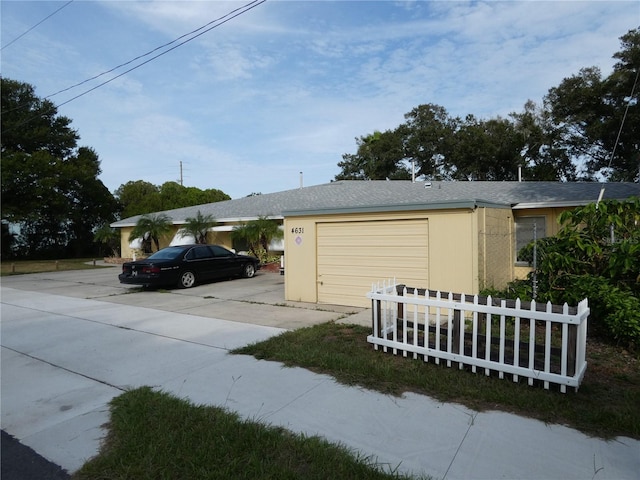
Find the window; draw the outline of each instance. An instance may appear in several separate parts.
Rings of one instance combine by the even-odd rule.
[[[212,250],[215,257],[228,257],[234,255],[230,251],[222,247],[215,245],[214,245],[210,247]]]
[[[539,239],[546,237],[546,218],[543,216],[532,216],[530,217],[516,217],[515,220],[516,252],[516,263],[527,263],[527,260],[519,258],[519,254],[522,248],[524,247],[534,240],[534,229],[535,231],[535,237]]]

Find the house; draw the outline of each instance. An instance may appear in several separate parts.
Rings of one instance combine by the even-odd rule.
[[[475,294],[485,287],[502,287],[512,280],[525,277],[531,268],[517,258],[518,250],[534,239],[554,235],[559,229],[557,218],[562,211],[597,201],[604,185],[603,199],[623,199],[640,195],[640,184],[630,183],[487,182],[338,181],[326,184],[163,212],[172,218],[177,230],[186,218],[195,216],[199,210],[216,218],[219,224],[210,234],[209,241],[233,248],[230,233],[235,225],[264,216],[282,221],[285,235],[280,249],[285,253],[285,299],[292,301],[359,306],[368,306],[365,294],[376,281],[392,278],[407,285]],[[132,255],[127,237],[139,217],[134,217],[111,224],[122,231],[122,257]]]

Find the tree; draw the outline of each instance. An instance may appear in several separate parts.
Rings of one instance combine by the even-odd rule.
[[[276,220],[270,219],[264,216],[260,216],[259,218],[235,227],[232,233],[232,239],[237,242],[246,244],[250,252],[264,262],[268,261],[269,253],[269,244],[275,239],[279,239],[283,238],[284,233],[280,227],[280,223]]]
[[[216,221],[212,215],[204,215],[198,210],[196,217],[189,217],[185,219],[186,223],[182,226],[182,230],[196,239],[196,243],[203,244],[207,244],[207,231],[211,228],[216,225]]]
[[[337,164],[343,171],[334,178],[337,180],[383,180],[387,178],[392,179],[406,179],[411,178],[410,171],[401,163],[404,159],[402,138],[397,132],[388,130],[382,133],[376,130],[373,134],[356,139],[358,149],[356,154],[343,154],[343,161]]]
[[[128,182],[120,186],[115,193],[122,207],[122,218],[148,213],[216,202],[230,199],[232,197],[217,189],[210,189],[202,190],[195,187],[185,187],[176,182],[165,182],[161,187],[142,180]]]
[[[435,104],[428,104],[418,106],[405,115],[405,123],[401,124],[396,130],[403,139],[405,158],[417,166],[417,176],[422,176],[431,180],[441,180],[450,179],[452,167],[451,163],[452,159],[454,140],[454,136],[459,127],[460,120],[456,118],[450,118],[445,108]]]
[[[93,232],[99,225],[113,221],[116,217],[118,206],[114,198],[97,176],[101,173],[99,160],[95,151],[87,147],[77,147],[78,134],[70,128],[71,119],[57,115],[57,108],[51,101],[38,99],[31,85],[8,79],[1,78],[2,112],[1,120],[2,128],[1,164],[2,172],[2,218],[9,224],[17,225],[20,233],[19,244],[23,246],[23,255],[54,256],[81,255],[94,251]]]
[[[116,229],[110,227],[107,223],[98,228],[95,232],[94,237],[94,241],[99,244],[103,245],[110,253],[114,257],[119,257],[120,237],[121,239],[120,232]]]
[[[282,239],[284,235],[284,231],[280,228],[280,224],[277,220],[269,219],[264,216],[260,216],[255,222],[254,220],[258,234],[259,242],[265,253],[265,260],[269,253],[269,244],[276,239]]]
[[[15,233],[11,232],[10,226],[8,222],[3,220],[0,222],[1,232],[1,238],[0,242],[1,250],[1,258],[4,260],[13,256],[14,252],[14,246],[16,241],[16,237]]]
[[[523,147],[523,140],[509,120],[498,118],[485,121],[478,120],[472,115],[468,115],[454,136],[454,144],[451,165],[452,171],[449,175],[458,180],[504,181],[517,179],[518,166],[522,164],[521,152]]]
[[[530,100],[525,103],[523,113],[512,113],[510,116],[514,124],[515,131],[522,137],[523,146],[520,154],[521,158],[522,178],[529,181],[575,181],[577,177],[576,167],[564,146],[562,135],[554,126],[547,109],[539,107]]]
[[[259,258],[260,256],[259,252],[260,240],[260,233],[255,222],[250,222],[235,226],[231,233],[232,241],[245,245],[251,254]]]
[[[356,138],[357,150],[356,154],[344,154],[338,166],[342,170],[334,179],[357,179],[362,180],[411,178],[410,164],[417,166],[417,176],[437,180],[516,180],[520,169],[525,179],[550,181],[595,180],[603,177],[611,181],[640,181],[640,28],[621,36],[622,49],[612,56],[618,60],[611,75],[604,78],[597,67],[583,68],[577,75],[564,79],[559,86],[549,90],[540,109],[531,100],[525,104],[523,113],[513,113],[507,118],[478,119],[471,113],[463,119],[450,117],[443,107],[432,104],[420,105],[405,115],[405,121],[395,129]]]
[[[566,148],[573,159],[584,161],[586,176],[592,178],[600,174],[611,181],[640,181],[640,87],[638,77],[640,70],[640,30],[634,29],[621,37],[622,50],[612,56],[618,60],[611,75],[605,78],[597,67],[584,68],[576,75],[564,79],[559,86],[551,89],[545,98],[545,103],[551,114],[555,126],[563,136]]]
[[[162,202],[160,196],[159,188],[151,183],[141,180],[130,181],[122,185],[115,191],[115,195],[121,206],[121,214],[123,218],[149,213],[162,210]]]
[[[167,215],[163,213],[157,214],[145,214],[139,219],[129,235],[129,242],[139,238],[143,240],[143,244],[148,241],[149,242],[153,241],[157,252],[160,248],[159,242],[161,237],[168,233],[172,228],[171,218]]]

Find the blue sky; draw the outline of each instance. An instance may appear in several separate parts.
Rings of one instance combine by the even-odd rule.
[[[444,106],[451,115],[488,118],[520,111],[528,99],[540,102],[549,89],[584,67],[597,66],[608,76],[615,61],[610,56],[620,50],[619,36],[640,25],[639,1],[396,1],[300,1],[268,0],[192,41],[79,98],[59,107],[59,114],[70,117],[81,138],[78,145],[94,147],[101,161],[101,179],[111,192],[130,180],[144,180],[157,185],[179,180],[182,161],[184,185],[220,189],[233,198],[298,188],[302,171],[304,186],[331,182],[344,153],[356,153],[355,138],[379,130],[392,129],[404,121],[404,114],[420,104],[432,103]],[[68,2],[5,0],[1,1],[1,76],[32,84],[42,98],[115,67],[198,28],[251,1],[179,1],[75,0],[11,45],[7,44]],[[49,99],[58,105],[137,64],[141,61]]]

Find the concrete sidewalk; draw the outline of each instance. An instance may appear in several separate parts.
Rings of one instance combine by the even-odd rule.
[[[637,479],[640,471],[640,441],[624,438],[608,442],[588,437],[574,430],[499,412],[477,413],[459,405],[438,403],[425,396],[410,394],[398,398],[338,384],[330,377],[245,356],[228,355],[228,350],[281,333],[281,328],[232,321],[187,313],[123,303],[123,296],[108,295],[99,299],[79,298],[32,291],[26,288],[9,288],[4,281],[1,288],[2,314],[2,429],[72,473],[98,451],[108,417],[108,402],[127,389],[147,385],[167,391],[196,403],[223,406],[246,417],[310,435],[318,434],[352,448],[394,469],[449,479],[517,478],[522,479]],[[326,312],[299,308],[298,320],[309,314],[311,323]],[[279,306],[283,312],[293,307]]]

